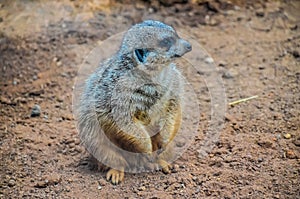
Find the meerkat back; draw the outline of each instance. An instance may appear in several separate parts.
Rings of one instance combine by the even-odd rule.
[[[173,28],[159,21],[148,20],[134,26],[128,30],[124,37],[120,48],[118,52],[100,65],[98,69],[87,79],[86,86],[81,98],[78,122],[79,134],[83,144],[92,155],[102,164],[106,165],[109,169],[106,178],[116,185],[124,179],[124,171],[133,171],[144,166],[143,162],[153,162],[159,165],[166,174],[170,172],[171,166],[168,162],[168,156],[172,154],[171,143],[179,129],[181,118],[181,101],[182,87],[181,74],[176,68],[174,61],[177,57],[180,57],[191,50],[191,45],[179,37]]]

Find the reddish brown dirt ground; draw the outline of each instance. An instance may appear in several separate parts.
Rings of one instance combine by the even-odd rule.
[[[155,1],[146,1],[115,3],[91,1],[45,1],[0,1],[0,162],[0,198],[242,198],[300,198],[300,67],[299,1],[195,1],[188,3],[174,3],[161,5]],[[133,174],[126,174],[124,183],[114,186],[105,180],[105,174],[97,171],[79,140],[72,113],[72,91],[78,68],[87,54],[98,42],[127,29],[133,24],[144,19],[159,19],[173,26],[179,31],[188,33],[202,45],[215,60],[218,71],[224,82],[228,102],[256,95],[257,98],[227,108],[225,124],[218,142],[207,157],[199,159],[197,150],[209,121],[209,113],[202,111],[198,135],[185,153],[174,163],[175,171],[168,175],[157,172]],[[36,104],[41,107],[41,116],[31,118],[31,109]],[[201,105],[209,105],[210,99],[202,97]]]

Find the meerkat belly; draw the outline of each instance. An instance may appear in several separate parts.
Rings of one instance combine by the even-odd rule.
[[[148,132],[151,137],[163,131],[172,121],[174,117],[171,115],[176,114],[176,108],[173,104],[180,106],[181,101],[180,100],[181,89],[179,73],[170,66],[165,68],[153,81],[154,82],[152,85],[148,84],[142,90],[138,92],[140,96],[141,101],[136,102],[135,106],[136,106],[134,118],[139,127],[144,129]]]

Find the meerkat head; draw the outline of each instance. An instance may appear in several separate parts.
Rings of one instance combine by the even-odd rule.
[[[181,57],[186,53],[192,50],[191,44],[187,41],[181,39],[173,28],[159,21],[148,20],[134,26],[128,30],[123,39],[122,45],[119,53],[126,54],[131,54],[134,61],[139,68],[147,72],[156,71],[160,71],[165,65],[170,63],[177,57]]]

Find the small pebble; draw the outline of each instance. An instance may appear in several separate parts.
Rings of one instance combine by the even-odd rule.
[[[280,140],[281,139],[281,135],[279,134],[277,134],[276,137],[277,140]]]
[[[221,67],[224,67],[228,64],[224,61],[220,61],[218,65]]]
[[[291,134],[287,133],[285,134],[284,135],[285,140],[286,139],[290,139],[291,138]]]
[[[35,75],[33,75],[32,79],[35,80],[37,80],[39,78]]]
[[[296,145],[294,146],[300,147],[300,137],[296,138],[298,139],[295,139],[293,143]]]
[[[179,168],[184,169],[185,167],[185,165],[180,165]]]
[[[263,162],[263,158],[258,158],[258,162]]]
[[[146,187],[144,186],[142,186],[137,189],[140,191],[145,191],[146,189]]]
[[[107,183],[107,181],[103,179],[100,179],[98,182],[99,186],[105,186]]]
[[[225,73],[221,76],[226,79],[230,79],[234,77],[234,75],[229,71],[228,71],[224,72]]]
[[[209,64],[215,63],[214,62],[214,61],[211,57],[207,57],[207,59],[206,57],[204,61]]]
[[[7,98],[3,96],[0,96],[0,102],[6,104],[11,104],[11,100],[10,100]]]
[[[286,153],[286,157],[290,159],[296,159],[297,157],[294,151],[290,150],[287,150]]]
[[[176,143],[177,148],[178,147],[182,147],[185,146],[186,142],[186,140],[184,139],[179,139]]]
[[[52,175],[48,175],[43,178],[45,178],[45,182],[49,185],[55,185],[61,182],[62,180],[61,176],[57,174],[50,174]]]
[[[154,12],[154,8],[150,7],[148,10],[149,13],[153,13]]]
[[[257,144],[262,147],[265,148],[271,148],[273,144],[271,143],[273,142],[268,141],[260,140],[262,141],[258,141]]]
[[[74,150],[79,153],[83,152],[82,151],[82,148],[80,146],[76,146]]]
[[[260,10],[256,11],[256,16],[259,17],[264,17],[265,15],[264,11],[263,10]]]
[[[59,60],[56,64],[58,67],[62,65],[62,62],[60,61]]]
[[[38,181],[34,186],[34,187],[39,188],[46,188],[48,185],[48,181]]]
[[[293,50],[291,54],[296,58],[299,58],[300,57],[300,53],[296,50],[294,50],[294,52]]]
[[[66,192],[70,192],[71,190],[71,188],[67,186],[65,189]]]
[[[234,8],[234,10],[238,10],[237,11],[241,9],[240,7],[235,5]]]
[[[69,146],[70,148],[74,148],[75,147],[75,143],[73,142],[74,143],[70,143]]]
[[[36,117],[40,116],[41,112],[41,109],[39,105],[34,105],[31,112],[31,117]]]
[[[15,180],[11,179],[10,179],[8,183],[8,186],[11,187],[15,186]]]

